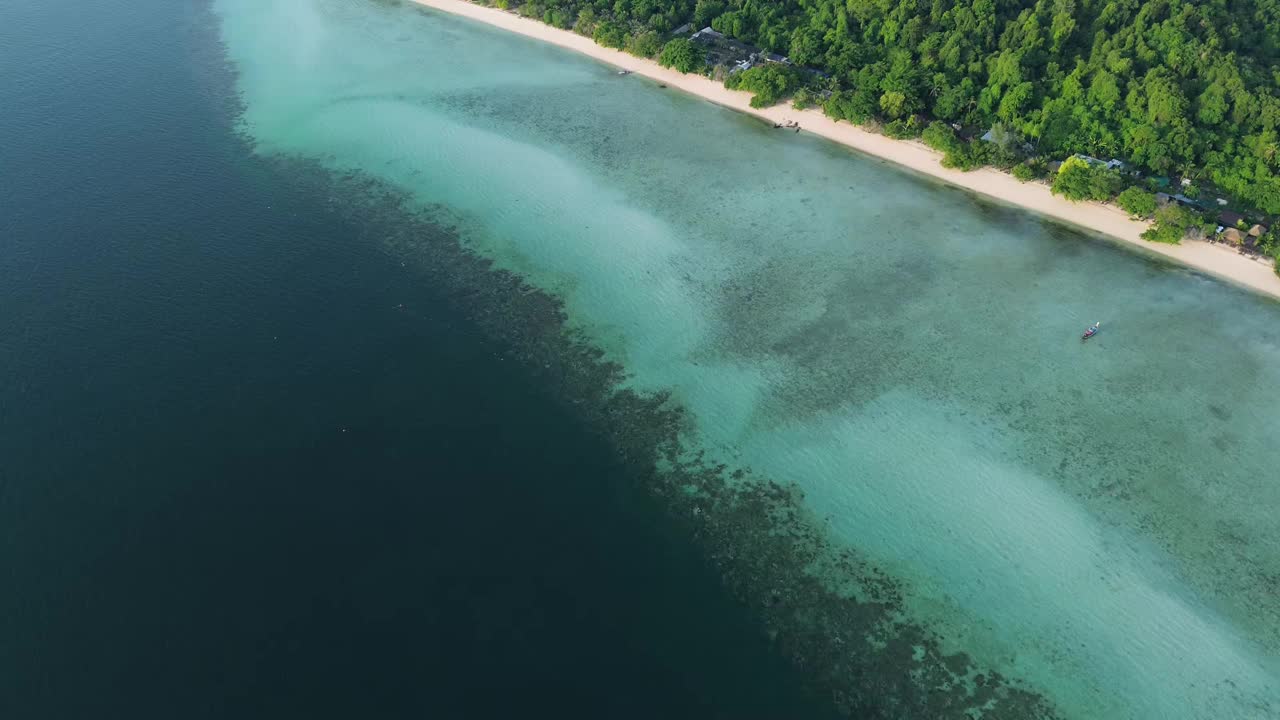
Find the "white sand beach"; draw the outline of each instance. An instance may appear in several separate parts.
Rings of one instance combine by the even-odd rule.
[[[798,111],[785,104],[763,109],[751,108],[749,93],[731,90],[705,76],[679,73],[648,60],[597,45],[593,40],[513,13],[460,0],[414,0],[423,5],[567,48],[733,109],[776,123],[798,122],[804,132],[813,133],[865,153],[995,199],[1140,247],[1144,251],[1157,253],[1214,276],[1273,297],[1280,298],[1280,279],[1269,264],[1240,255],[1229,248],[1204,242],[1189,241],[1177,246],[1146,242],[1140,236],[1148,224],[1130,219],[1117,207],[1088,202],[1077,203],[1053,195],[1045,184],[1020,182],[1008,174],[992,169],[964,172],[942,167],[940,155],[919,142],[895,140],[827,117],[818,109]]]

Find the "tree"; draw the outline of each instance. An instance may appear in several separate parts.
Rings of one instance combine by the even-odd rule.
[[[1178,205],[1172,203],[1158,209],[1155,213],[1155,225],[1142,233],[1143,238],[1149,241],[1170,244],[1178,244],[1190,229],[1197,225],[1195,215]]]
[[[943,154],[942,164],[947,167],[969,170],[981,166],[984,156],[979,147],[961,140],[950,126],[940,121],[935,121],[925,128],[921,136],[926,145]]]
[[[1105,201],[1111,199],[1122,182],[1118,174],[1102,167],[1094,166],[1080,157],[1072,156],[1064,162],[1053,182],[1052,192],[1061,195],[1071,200],[1082,200]]]
[[[594,33],[597,22],[597,15],[591,7],[586,7],[580,10],[573,28],[575,32],[581,35],[592,37]]]
[[[1221,122],[1226,117],[1228,106],[1225,89],[1216,82],[1208,86],[1200,96],[1197,102],[1198,106],[1197,117],[1203,124],[1213,126]]]
[[[1280,234],[1275,227],[1271,228],[1259,238],[1256,247],[1258,251],[1269,257],[1280,259]]]
[[[1115,75],[1103,69],[1096,72],[1091,82],[1088,93],[1088,100],[1095,109],[1108,116],[1115,112],[1121,97],[1121,92]]]
[[[1017,179],[1022,182],[1028,182],[1038,177],[1036,169],[1027,163],[1023,162],[1013,166],[1010,173]]]
[[[879,100],[879,107],[889,118],[897,118],[901,117],[908,112],[909,102],[907,96],[901,92],[893,91],[883,93]]]
[[[794,93],[793,102],[793,108],[799,110],[807,109],[815,104],[815,98],[812,92],[807,88],[802,87]]]
[[[683,38],[677,38],[668,42],[661,51],[658,62],[664,67],[669,67],[683,73],[701,71],[705,66],[705,51],[691,40]]]
[[[820,60],[825,51],[822,34],[814,28],[808,28],[797,31],[791,38],[788,55],[792,62],[802,66],[812,64]]]
[[[698,0],[695,9],[693,19],[696,26],[700,28],[711,24],[713,20],[722,15],[725,11],[725,5],[717,0]]]
[[[1165,68],[1154,68],[1144,78],[1142,89],[1146,99],[1146,119],[1153,126],[1168,125],[1183,117],[1188,106],[1174,74]]]
[[[865,123],[873,117],[878,109],[877,96],[872,92],[864,90],[834,92],[823,105],[825,114],[838,120],[843,119],[856,124]]]
[[[1000,102],[997,113],[998,117],[1008,121],[1014,121],[1023,114],[1024,110],[1031,105],[1034,94],[1034,85],[1029,82],[1023,82],[1015,86],[1005,93]]]
[[[769,107],[788,96],[799,87],[799,75],[794,69],[780,64],[772,63],[762,66],[757,66],[741,72],[735,73],[726,80],[726,88],[744,90],[754,94],[750,103],[752,107]]]
[[[922,135],[922,139],[927,146],[939,152],[946,153],[952,153],[962,148],[963,143],[956,135],[953,129],[945,123],[936,121],[927,126]]]
[[[1116,198],[1117,204],[1134,218],[1146,218],[1151,216],[1156,210],[1157,205],[1155,195],[1136,186],[1132,186],[1121,192]]]
[[[965,77],[956,85],[947,87],[939,93],[934,103],[933,112],[936,116],[945,120],[958,120],[977,106],[977,89],[972,78]]]
[[[596,43],[605,47],[620,49],[625,45],[627,37],[625,32],[621,26],[613,22],[605,21],[597,24],[593,34],[593,39]]]
[[[1052,45],[1052,51],[1055,53],[1059,52],[1069,39],[1076,26],[1074,15],[1076,8],[1073,0],[1059,0],[1051,25]]]
[[[636,35],[630,38],[626,48],[627,52],[638,57],[651,58],[659,53],[663,47],[661,43],[657,32],[651,30],[647,30]]]
[[[920,116],[916,115],[912,115],[904,119],[895,120],[884,126],[883,131],[885,135],[897,139],[903,139],[920,137],[924,129]]]

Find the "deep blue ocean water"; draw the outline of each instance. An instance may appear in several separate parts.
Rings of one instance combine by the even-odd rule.
[[[774,653],[752,615],[727,595],[700,557],[629,482],[626,463],[507,354],[509,349],[469,321],[465,309],[373,239],[396,231],[394,214],[364,215],[359,199],[329,193],[320,169],[257,160],[237,132],[233,81],[207,6],[183,0],[46,1],[0,3],[0,308],[0,717],[25,720],[101,718],[706,717],[823,717],[830,711],[801,692],[800,675]]]

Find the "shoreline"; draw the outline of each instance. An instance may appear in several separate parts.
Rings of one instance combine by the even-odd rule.
[[[466,18],[565,48],[740,112],[774,123],[799,122],[803,130],[871,156],[1012,206],[1026,210],[1138,247],[1224,281],[1280,300],[1280,278],[1268,264],[1238,254],[1221,246],[1198,240],[1175,245],[1148,242],[1140,237],[1149,224],[1131,219],[1120,208],[1091,202],[1073,202],[1052,194],[1048,186],[1036,182],[1023,183],[1006,173],[990,168],[966,172],[941,167],[941,155],[918,142],[896,140],[826,116],[818,109],[796,110],[785,104],[756,109],[749,106],[750,93],[726,89],[722,84],[701,75],[686,74],[660,66],[657,62],[598,45],[589,38],[502,10],[462,0],[412,0],[419,5]]]

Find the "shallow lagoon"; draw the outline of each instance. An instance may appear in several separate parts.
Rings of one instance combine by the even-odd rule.
[[[1280,522],[1280,445],[1280,306],[1192,273],[905,174],[822,141],[787,133],[547,46],[408,5],[357,0],[218,0],[228,52],[240,75],[245,131],[262,154],[316,159],[336,171],[359,171],[404,191],[475,250],[562,300],[571,328],[624,367],[629,389],[668,396],[687,418],[680,440],[682,458],[735,471],[802,490],[806,517],[828,540],[891,576],[902,590],[895,621],[926,629],[940,646],[1041,695],[1065,717],[1280,717]],[[827,588],[856,597],[867,593],[861,578],[815,567]],[[849,652],[874,652],[882,641],[870,628],[864,648],[854,639]],[[1100,318],[1104,334],[1084,345],[1078,332]],[[971,676],[939,691],[965,696]]]

